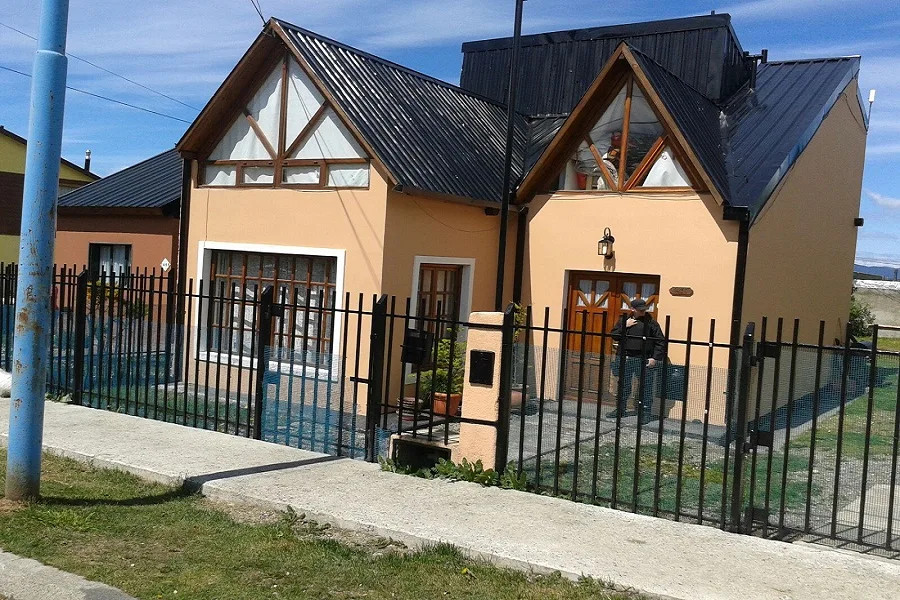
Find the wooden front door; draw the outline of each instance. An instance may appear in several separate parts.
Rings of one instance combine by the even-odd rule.
[[[599,368],[601,354],[607,355],[606,364],[613,353],[613,341],[594,334],[603,333],[604,314],[607,333],[611,331],[623,314],[628,314],[632,300],[640,297],[648,303],[652,317],[657,318],[660,277],[655,275],[629,274],[601,272],[571,272],[567,297],[568,317],[566,343],[566,366],[567,398],[575,400],[581,387],[583,399],[596,400],[601,376]],[[583,373],[581,359],[582,347],[585,355]],[[582,326],[587,335],[581,336]]]

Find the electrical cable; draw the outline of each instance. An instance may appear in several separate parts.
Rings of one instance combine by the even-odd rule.
[[[159,116],[188,124],[192,122],[187,120],[150,109],[111,98],[67,85],[66,89],[117,104],[142,111]],[[0,69],[31,78],[31,74],[8,67],[0,65]]]
[[[201,110],[164,93],[154,89],[108,69],[88,60],[66,51],[68,57],[75,59],[139,87],[198,112]],[[0,26],[4,27],[31,39],[37,41],[37,38],[25,32],[4,23],[0,22]]]

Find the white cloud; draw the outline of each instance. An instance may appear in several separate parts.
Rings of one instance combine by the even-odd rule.
[[[889,197],[872,191],[866,190],[867,196],[879,207],[891,209],[900,209],[900,198]]]
[[[867,146],[866,151],[866,157],[879,156],[885,156],[889,155],[900,154],[900,143],[881,143],[879,144],[872,144]]]

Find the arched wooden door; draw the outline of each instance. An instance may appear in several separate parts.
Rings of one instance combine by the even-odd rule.
[[[582,398],[593,401],[597,399],[601,376],[600,370],[601,354],[607,355],[605,362],[609,364],[609,357],[614,353],[612,339],[595,334],[603,333],[604,314],[606,317],[606,333],[610,332],[622,315],[630,312],[630,302],[637,298],[642,298],[649,304],[651,315],[657,319],[660,282],[660,277],[655,275],[633,274],[586,271],[577,271],[570,274],[567,297],[568,317],[566,341],[566,367],[567,399],[575,399],[582,387]],[[581,358],[583,344],[585,356],[583,373]],[[582,342],[582,326],[586,333]]]

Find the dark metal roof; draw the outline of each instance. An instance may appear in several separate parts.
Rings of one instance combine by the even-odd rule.
[[[718,107],[698,92],[687,85],[654,61],[638,51],[632,51],[633,56],[676,123],[680,132],[684,135],[705,171],[724,199],[728,200],[730,195],[725,152],[721,131]]]
[[[172,149],[117,172],[62,196],[57,203],[61,207],[106,208],[159,208],[180,201],[182,189],[182,173],[183,161],[176,150]]]
[[[519,89],[517,107],[520,112],[531,115],[568,113],[574,108],[620,43],[624,42],[646,54],[684,82],[714,101],[726,98],[746,82],[750,74],[750,63],[746,58],[730,24],[730,15],[721,14],[523,36],[520,58]],[[506,95],[512,38],[463,43],[464,57],[460,84],[463,89],[503,102]]]
[[[61,163],[85,175],[94,180],[99,179],[99,176],[76,164],[61,157]],[[0,135],[4,135],[27,147],[27,140],[24,138],[8,130],[4,126],[0,125]]]
[[[548,116],[542,116],[529,119],[529,136],[524,158],[524,172],[528,172],[533,167],[544,151],[556,135],[563,124],[567,120],[567,115],[550,115]]]
[[[745,88],[726,104],[724,110],[728,126],[728,167],[731,205],[750,207],[752,212],[758,212],[809,142],[846,87],[858,74],[860,61],[858,56],[836,58],[765,63],[759,66],[755,90]]]
[[[498,201],[501,195],[507,113],[505,106],[446,83],[277,19],[297,50],[332,94],[346,114],[401,186],[476,200]],[[524,115],[516,118],[514,165],[520,166],[529,125]]]

